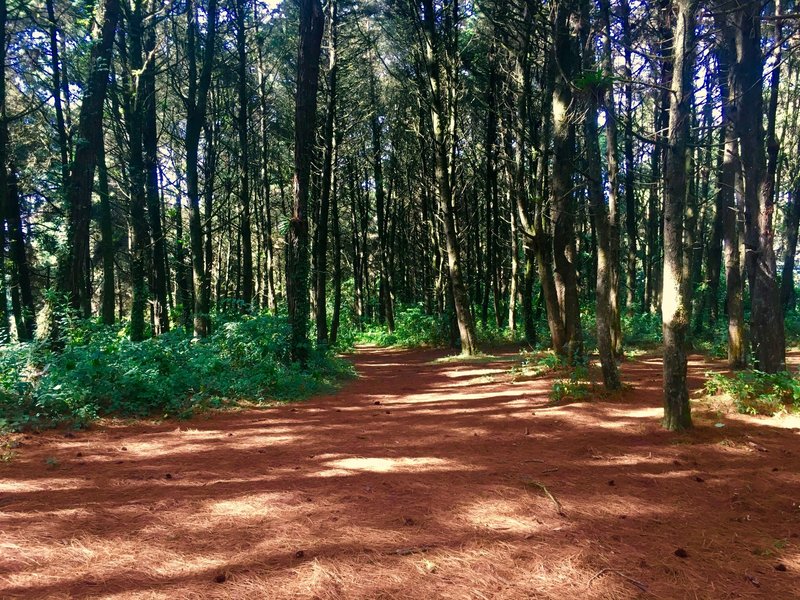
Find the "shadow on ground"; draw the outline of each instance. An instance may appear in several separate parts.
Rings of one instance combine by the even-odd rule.
[[[624,364],[623,379],[632,386],[621,398],[550,407],[550,378],[513,383],[507,360],[468,364],[435,361],[441,351],[393,351],[368,348],[354,356],[361,377],[335,394],[277,408],[210,415],[185,422],[104,426],[69,437],[57,432],[25,436],[14,460],[0,467],[0,596],[7,598],[69,597],[228,598],[796,598],[800,569],[800,436],[790,421],[698,414],[696,432],[678,436],[659,429],[661,360],[649,357]],[[692,386],[698,387],[708,366],[695,356],[690,366]]]

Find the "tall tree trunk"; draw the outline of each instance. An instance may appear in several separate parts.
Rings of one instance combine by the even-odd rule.
[[[311,161],[314,143],[314,128],[317,104],[316,97],[317,93],[323,24],[322,6],[319,0],[300,0],[300,42],[298,47],[297,84],[295,102],[294,194],[294,202],[288,237],[288,248],[286,269],[287,301],[292,331],[291,340],[291,357],[305,367],[309,356],[308,323],[310,314],[309,297],[309,235],[308,212]]]
[[[613,285],[612,270],[612,221],[604,199],[597,117],[602,89],[594,86],[588,86],[585,90],[583,128],[587,170],[587,191],[597,238],[597,261],[595,291],[597,342],[605,389],[610,390],[618,390],[621,386],[615,358],[613,313],[612,308],[612,289]],[[580,8],[581,16],[581,39],[583,50],[583,67],[586,72],[591,72],[595,68],[594,59],[594,38],[590,33],[589,15],[590,11],[589,0],[582,0]]]
[[[314,253],[314,262],[316,305],[316,321],[317,345],[325,348],[329,342],[327,318],[327,286],[329,275],[327,266],[328,260],[328,232],[330,217],[330,202],[334,178],[336,142],[337,78],[338,67],[337,60],[337,0],[328,0],[328,92],[324,130],[324,150],[320,202],[320,213],[317,225]],[[332,218],[338,220],[338,214],[334,211]]]
[[[236,0],[235,10],[236,28],[236,40],[238,59],[238,103],[237,126],[239,142],[239,204],[241,208],[242,268],[242,299],[248,309],[253,299],[253,263],[251,209],[249,163],[248,130],[249,117],[247,75],[248,66],[247,61],[245,20],[246,0]]]
[[[513,202],[508,202],[511,207],[511,211],[509,216],[510,230],[510,246],[511,268],[509,285],[508,324],[508,329],[512,334],[516,332],[517,328],[516,317],[516,307],[518,294],[519,266],[519,252],[516,211],[513,206]]]
[[[664,384],[664,427],[669,430],[682,430],[692,427],[686,378],[687,362],[685,345],[688,326],[688,287],[684,285],[684,255],[683,224],[687,202],[688,184],[687,170],[693,91],[696,0],[674,0],[677,11],[675,18],[672,65],[673,69],[665,172],[666,192],[664,207],[664,255],[662,309],[664,354],[663,362]]]
[[[141,341],[145,334],[145,310],[149,296],[148,290],[145,284],[146,254],[150,239],[145,209],[146,204],[145,171],[143,142],[144,116],[146,86],[142,80],[143,66],[143,20],[141,0],[136,0],[128,10],[126,16],[127,20],[126,35],[120,35],[123,39],[127,37],[128,44],[127,49],[120,43],[123,62],[128,70],[123,74],[124,86],[124,95],[123,102],[128,139],[129,183],[130,210],[131,218],[130,268],[132,292],[130,323],[130,337],[132,341]]]
[[[4,266],[0,270],[0,302],[3,306],[0,310],[0,343],[6,340],[8,333],[8,323],[5,272],[5,222],[8,227],[8,234],[12,264],[11,288],[17,337],[21,341],[27,341],[33,338],[35,317],[35,310],[21,217],[16,169],[10,150],[10,141],[7,110],[6,77],[5,71],[7,40],[7,7],[6,0],[0,0],[0,227],[3,231],[0,235],[0,243],[3,247],[0,256]]]
[[[743,285],[740,252],[739,223],[741,216],[736,195],[736,182],[740,167],[738,152],[738,142],[733,120],[729,81],[731,60],[730,51],[730,44],[722,43],[717,47],[717,59],[720,75],[719,81],[722,109],[722,125],[723,159],[718,181],[718,204],[724,213],[722,218],[724,255],[726,275],[726,309],[728,320],[728,364],[733,368],[743,368],[746,364],[746,353],[744,331]],[[724,35],[730,35],[730,28],[720,27]]]
[[[101,297],[101,318],[104,324],[113,325],[115,321],[115,264],[114,259],[115,249],[113,223],[109,185],[108,169],[106,164],[105,143],[101,137],[101,143],[98,149],[98,193],[100,201],[99,226],[101,236],[100,247],[102,262],[103,283]]]
[[[784,255],[781,286],[781,304],[786,312],[793,310],[796,305],[796,296],[794,274],[798,237],[798,226],[800,226],[800,177],[796,177],[790,195],[790,203],[788,207],[785,224],[786,232],[786,241]]]
[[[565,335],[565,346],[555,348],[571,362],[578,360],[583,350],[577,280],[575,216],[577,211],[577,203],[573,189],[575,142],[574,114],[571,108],[573,98],[572,91],[573,81],[580,69],[577,45],[570,27],[577,7],[571,2],[559,4],[555,10],[554,33],[554,63],[560,66],[556,75],[553,96],[553,160],[551,190],[553,229],[553,248],[555,267],[555,278]]]
[[[725,135],[723,131],[722,138],[722,144],[718,154],[716,171],[718,175],[714,206],[714,216],[712,226],[712,233],[707,255],[706,272],[706,278],[708,282],[707,299],[706,303],[709,309],[709,321],[712,328],[717,324],[719,303],[718,298],[721,275],[724,231],[724,223],[728,207],[726,203],[726,197],[722,187],[721,174],[724,167],[725,153]],[[732,187],[727,191],[732,192]]]
[[[433,0],[423,0],[423,51],[427,72],[426,86],[430,91],[430,122],[434,147],[434,173],[444,233],[450,284],[463,355],[474,355],[477,351],[475,327],[468,294],[463,280],[459,241],[456,230],[453,191],[452,155],[455,148],[456,94],[454,77],[457,66],[456,18],[458,14],[458,3],[454,1],[450,7],[453,16],[444,17],[442,27],[448,27],[452,30],[442,32],[438,29]]]
[[[613,81],[614,74],[613,65],[612,29],[610,0],[601,0],[601,15],[603,22],[603,55],[602,66],[604,76],[609,82],[601,99],[605,114],[606,151],[608,178],[608,217],[610,241],[607,264],[610,278],[609,307],[609,318],[611,330],[611,343],[615,355],[619,356],[623,353],[622,342],[621,319],[619,301],[619,286],[620,282],[619,269],[620,243],[619,214],[619,171],[617,129],[617,119]]]
[[[729,13],[733,44],[731,55],[736,57],[732,70],[731,96],[735,107],[735,124],[740,143],[739,150],[744,176],[744,183],[746,268],[750,287],[752,344],[757,368],[772,373],[785,369],[785,345],[783,316],[776,276],[776,262],[773,244],[774,181],[767,167],[764,143],[762,77],[763,68],[761,50],[760,15],[762,4],[755,0],[749,0],[733,12]]]
[[[92,35],[93,42],[90,57],[90,73],[80,111],[76,149],[70,168],[68,182],[66,186],[67,224],[67,239],[65,251],[59,264],[59,289],[68,296],[70,304],[88,318],[91,311],[89,283],[87,276],[90,256],[89,247],[90,243],[89,228],[91,216],[91,196],[98,151],[102,138],[103,107],[107,88],[109,68],[111,61],[112,47],[120,12],[119,0],[105,0],[95,16],[97,24]]]
[[[155,319],[155,335],[166,332],[170,330],[168,303],[168,278],[166,241],[162,223],[161,199],[159,192],[159,177],[155,69],[155,60],[154,53],[156,45],[155,25],[151,22],[146,25],[144,33],[144,45],[145,63],[141,78],[143,94],[143,136],[147,207],[151,238],[152,267],[151,274]],[[155,12],[156,6],[154,0],[150,4],[150,13]]]
[[[370,122],[372,149],[371,155],[375,185],[376,210],[378,233],[378,257],[380,273],[379,292],[380,309],[379,314],[386,322],[388,331],[393,333],[395,326],[392,299],[391,276],[389,268],[388,227],[388,217],[386,207],[386,194],[384,189],[382,127],[379,111],[381,106],[377,86],[377,78],[371,58],[370,73],[370,95],[372,110]]]
[[[490,290],[495,286],[495,232],[493,224],[493,207],[497,200],[497,168],[496,164],[497,146],[497,109],[496,105],[497,89],[497,80],[496,49],[494,45],[490,48],[489,57],[489,70],[487,92],[487,112],[485,154],[486,167],[485,182],[485,231],[486,241],[484,283],[481,314],[481,318],[484,329],[487,325]]]
[[[51,60],[52,93],[53,103],[56,119],[56,128],[58,136],[61,163],[62,187],[66,186],[69,179],[69,140],[63,106],[62,86],[68,82],[62,81],[62,71],[59,48],[59,32],[55,12],[53,0],[46,0],[45,4],[49,23],[49,28]]]
[[[209,0],[206,13],[208,20],[201,70],[198,81],[197,66],[197,58],[199,30],[194,0],[187,0],[187,58],[189,71],[188,92],[186,101],[187,117],[185,140],[186,164],[186,180],[188,203],[189,228],[194,292],[193,328],[195,337],[206,337],[210,332],[210,305],[205,290],[208,285],[204,257],[203,231],[199,204],[198,161],[200,137],[205,120],[216,44],[217,14],[217,0]]]
[[[269,112],[267,79],[264,65],[263,46],[259,43],[258,50],[258,61],[261,110],[261,155],[262,183],[264,199],[264,234],[267,303],[269,310],[273,315],[277,313],[277,304],[275,280],[275,258],[274,251],[270,180],[269,159]]]
[[[636,287],[636,265],[637,243],[636,208],[634,184],[633,114],[632,61],[633,46],[632,41],[630,17],[631,11],[628,0],[621,0],[622,23],[623,33],[622,39],[625,57],[623,77],[626,81],[625,88],[625,109],[624,144],[625,172],[624,182],[625,200],[625,220],[628,245],[626,268],[626,308],[628,312],[632,312]]]
[[[332,220],[333,262],[333,277],[334,301],[329,340],[331,345],[336,345],[340,324],[341,314],[342,292],[342,255],[343,251],[341,239],[341,226],[339,209],[338,186],[338,178],[333,170],[332,175],[331,206]],[[334,140],[333,162],[336,163],[338,143]]]

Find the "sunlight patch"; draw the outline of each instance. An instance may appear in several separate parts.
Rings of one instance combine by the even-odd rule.
[[[464,510],[462,518],[474,527],[499,531],[509,531],[519,533],[528,533],[541,527],[541,522],[527,504],[516,500],[500,499],[484,499],[476,502]]]
[[[0,493],[49,491],[56,490],[79,489],[87,487],[85,480],[74,478],[47,478],[42,480],[32,481],[22,481],[0,480]]]
[[[262,515],[267,512],[274,513],[277,508],[285,509],[294,496],[292,494],[280,493],[268,493],[264,494],[256,494],[233,499],[218,501],[214,501],[207,503],[207,510],[214,516],[236,517],[243,516],[251,518],[255,515]]]
[[[457,465],[451,461],[432,457],[403,457],[399,458],[363,457],[353,457],[329,461],[325,464],[334,471],[323,471],[317,475],[322,476],[333,476],[347,474],[354,472],[374,472],[378,473],[397,472],[440,471],[455,469]]]

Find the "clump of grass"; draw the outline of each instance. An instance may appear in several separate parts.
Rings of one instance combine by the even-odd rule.
[[[724,394],[730,397],[738,412],[745,414],[775,416],[773,415],[800,410],[800,381],[795,374],[786,371],[772,374],[755,370],[739,372],[732,376],[728,376],[722,373],[712,372],[706,373],[707,379],[704,390],[709,394]]]
[[[593,385],[589,378],[588,367],[581,365],[570,369],[567,377],[557,379],[553,384],[550,395],[552,404],[560,404],[566,402],[579,402],[588,398],[591,394],[593,389]]]

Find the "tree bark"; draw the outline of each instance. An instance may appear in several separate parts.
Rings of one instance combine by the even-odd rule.
[[[89,267],[90,245],[89,227],[91,216],[91,196],[99,146],[102,141],[103,106],[106,94],[113,42],[120,13],[119,0],[105,0],[97,14],[90,57],[90,73],[79,117],[77,142],[69,173],[69,179],[65,189],[67,210],[67,245],[59,265],[59,289],[67,296],[72,307],[79,311],[87,318],[91,313],[90,283],[87,276]]]
[[[106,162],[105,144],[104,139],[98,148],[98,193],[100,202],[99,226],[101,235],[100,248],[102,259],[102,266],[103,280],[101,296],[101,318],[104,324],[113,325],[115,321],[115,267],[114,256],[115,252],[113,223],[109,185],[108,170]]]
[[[155,25],[151,22],[146,25],[144,33],[144,45],[145,63],[141,78],[143,94],[143,137],[146,198],[151,240],[151,251],[152,259],[151,282],[153,294],[153,310],[155,315],[154,334],[166,333],[170,328],[168,302],[168,281],[166,240],[162,224],[161,198],[159,192],[159,176],[156,96],[154,51],[156,47]],[[156,8],[155,0],[150,2],[150,13],[154,13]]]
[[[600,100],[606,90],[599,86],[587,86],[584,92],[585,114],[583,120],[583,128],[587,170],[586,176],[588,196],[597,238],[597,260],[595,292],[597,343],[605,389],[612,391],[618,390],[621,386],[615,356],[612,293],[613,284],[612,267],[612,221],[604,199],[597,117]],[[594,68],[594,39],[590,32],[589,14],[590,8],[588,0],[581,0],[581,39],[584,52],[583,67],[586,72],[591,72]]]
[[[294,202],[288,237],[286,276],[288,309],[292,332],[290,345],[292,358],[305,367],[309,357],[308,326],[310,313],[309,294],[309,234],[308,213],[311,160],[313,152],[317,102],[317,93],[323,22],[322,6],[319,0],[300,0],[300,42],[298,47],[297,80],[295,103],[294,193]]]
[[[625,58],[623,76],[626,81],[625,88],[624,158],[625,162],[624,190],[625,194],[625,219],[628,248],[626,261],[626,308],[630,313],[633,309],[636,286],[637,239],[636,208],[634,182],[633,113],[632,60],[633,49],[630,19],[631,10],[628,0],[621,0],[623,42]]]
[[[786,231],[786,238],[781,285],[781,304],[786,312],[793,310],[796,306],[796,296],[794,274],[798,237],[798,227],[800,223],[800,177],[795,180],[790,195],[791,200],[787,210],[785,225]]]
[[[733,45],[730,53],[737,58],[732,66],[731,96],[733,100],[735,126],[740,142],[739,150],[744,178],[745,262],[750,289],[752,346],[757,369],[772,373],[785,369],[785,345],[783,315],[776,275],[776,261],[773,243],[774,182],[767,167],[764,143],[762,77],[763,68],[761,50],[760,14],[762,4],[755,0],[749,0],[729,15]]]
[[[684,255],[683,225],[687,201],[688,187],[687,169],[693,91],[696,0],[675,0],[676,9],[672,61],[673,71],[665,171],[666,191],[664,206],[664,252],[662,308],[664,356],[663,361],[664,385],[664,427],[672,431],[688,429],[692,426],[686,377],[687,361],[685,345],[688,326],[688,288],[684,283]]]
[[[463,356],[477,354],[475,327],[467,291],[463,280],[459,241],[456,231],[453,196],[452,157],[455,145],[455,125],[456,121],[455,106],[454,71],[458,68],[455,18],[449,17],[442,20],[453,30],[442,32],[438,30],[433,0],[423,0],[422,30],[424,41],[423,53],[427,72],[426,86],[429,90],[430,123],[434,148],[434,173],[445,239],[450,284]],[[458,3],[454,1],[450,7],[453,16],[457,15]]]
[[[324,348],[329,342],[327,316],[328,252],[328,235],[330,216],[330,203],[335,174],[336,131],[337,87],[338,64],[337,59],[337,35],[338,17],[336,0],[328,0],[327,10],[328,14],[328,93],[324,129],[324,150],[320,202],[320,213],[316,231],[314,258],[317,345]],[[338,215],[334,210],[332,218],[338,220]],[[376,186],[376,196],[379,191]]]
[[[245,22],[246,0],[236,0],[235,9],[236,35],[236,41],[238,60],[237,70],[238,78],[238,103],[237,124],[239,147],[239,204],[241,209],[242,267],[242,277],[241,298],[249,311],[253,299],[253,280],[252,224],[251,209],[248,134],[249,111],[248,102],[246,33]]]
[[[186,166],[186,178],[191,256],[194,292],[193,329],[195,337],[206,337],[210,332],[210,309],[209,296],[205,291],[208,285],[204,257],[203,230],[199,205],[198,162],[200,136],[206,117],[206,111],[216,44],[217,14],[217,0],[209,0],[207,8],[208,21],[201,69],[198,81],[197,66],[197,45],[199,33],[196,11],[194,0],[187,0],[187,58],[189,70],[188,92],[186,100],[187,121],[185,138]]]
[[[575,216],[577,211],[577,203],[573,189],[575,142],[574,114],[571,108],[573,99],[572,84],[580,69],[577,45],[569,26],[576,15],[576,6],[570,1],[557,5],[553,26],[554,30],[554,62],[561,67],[557,71],[553,93],[553,160],[551,190],[553,229],[553,248],[555,267],[555,279],[565,336],[564,345],[555,349],[572,364],[582,356],[583,349],[577,281]]]

